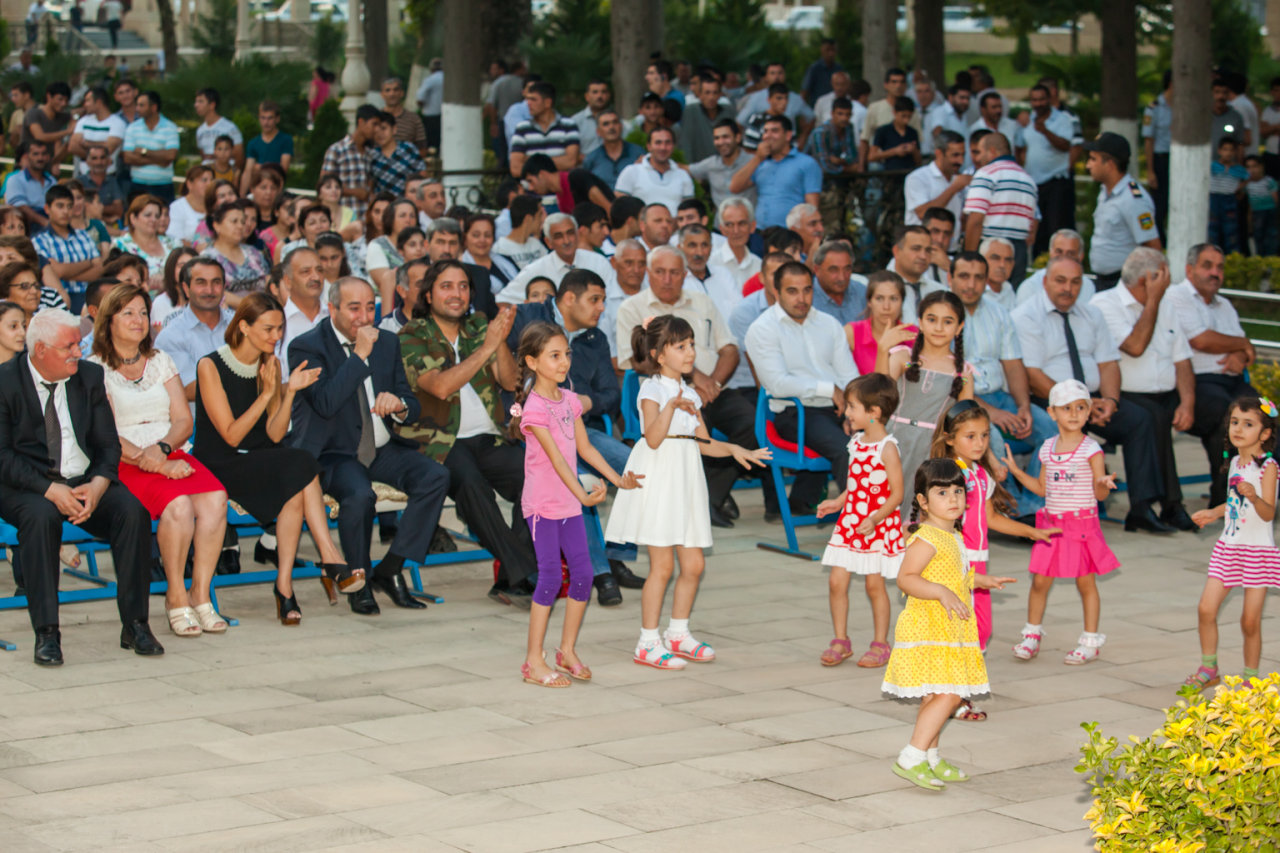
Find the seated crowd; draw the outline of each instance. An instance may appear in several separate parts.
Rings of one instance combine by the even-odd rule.
[[[260,107],[264,137],[252,141],[234,180],[216,177],[228,151],[190,170],[171,201],[176,134],[170,148],[158,95],[115,91],[137,114],[120,144],[83,143],[85,177],[58,184],[46,173],[50,145],[35,139],[24,147],[14,206],[0,209],[0,518],[18,529],[14,574],[28,598],[38,664],[62,663],[57,598],[63,520],[111,543],[117,577],[123,647],[150,656],[164,651],[147,624],[152,534],[166,581],[166,614],[173,634],[185,637],[227,629],[210,598],[211,579],[237,547],[228,505],[267,529],[254,552],[276,565],[275,614],[287,626],[302,618],[292,578],[305,521],[330,594],[365,616],[380,612],[374,589],[403,609],[427,606],[408,591],[402,568],[450,544],[437,525],[447,498],[496,565],[491,599],[528,608],[537,575],[534,547],[522,510],[524,448],[507,430],[522,331],[541,322],[565,329],[573,358],[564,386],[578,397],[592,447],[615,472],[624,470],[630,448],[619,438],[636,401],[624,396],[634,329],[657,315],[677,315],[694,330],[691,382],[708,428],[757,449],[756,407],[766,393],[777,431],[847,471],[846,383],[863,373],[885,372],[897,385],[901,402],[889,431],[899,436],[905,460],[926,446],[941,416],[959,397],[987,410],[996,455],[1030,453],[1029,473],[1039,473],[1036,449],[1055,433],[1045,398],[1055,382],[1082,381],[1092,394],[1090,432],[1121,448],[1130,503],[1125,529],[1157,533],[1193,528],[1182,498],[1172,444],[1174,430],[1201,437],[1213,470],[1222,457],[1229,401],[1249,389],[1242,375],[1255,356],[1233,309],[1221,296],[1224,254],[1216,245],[1201,244],[1185,260],[1185,281],[1176,285],[1165,255],[1143,244],[1129,251],[1113,287],[1084,275],[1083,241],[1070,227],[1047,237],[1048,265],[1027,270],[1039,217],[1024,224],[994,213],[1000,199],[1035,189],[1000,131],[934,134],[932,162],[896,139],[911,137],[910,101],[897,95],[862,154],[875,162],[897,153],[918,168],[908,180],[909,221],[894,235],[891,263],[865,277],[854,272],[857,255],[846,239],[827,238],[818,200],[822,169],[798,149],[784,84],[754,126],[752,153],[741,151],[742,133],[731,119],[708,124],[711,163],[691,177],[669,159],[676,135],[656,126],[648,134],[647,153],[605,182],[524,128],[550,109],[555,90],[536,84],[526,98],[535,118],[521,125],[511,170],[522,179],[501,192],[498,216],[447,205],[440,183],[425,176],[394,115],[361,106],[353,132],[329,150],[314,198],[285,193],[276,107]],[[622,601],[619,587],[640,588],[642,580],[622,562],[635,556],[630,544],[588,537],[600,604]],[[741,514],[731,491],[743,471],[732,458],[703,457],[712,526],[731,527]],[[801,472],[786,499],[792,514],[811,515],[828,494],[826,476]],[[597,114],[596,173],[627,150],[618,145],[617,114]],[[401,516],[378,514],[376,483],[405,496]],[[1044,504],[1009,478],[1019,517]],[[1128,158],[1103,138],[1088,149],[1114,168]],[[782,516],[778,495],[764,488],[764,519]],[[848,99],[834,99],[832,121],[849,122]],[[708,180],[713,209],[694,195],[694,180]],[[336,539],[330,536],[326,496],[339,506]],[[819,125],[820,153],[844,139]],[[373,559],[374,521],[388,551]],[[1215,473],[1214,502],[1222,502],[1226,483]],[[216,120],[217,92],[200,94]],[[962,176],[967,152],[978,172]]]

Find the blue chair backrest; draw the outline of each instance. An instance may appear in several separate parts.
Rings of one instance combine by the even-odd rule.
[[[637,441],[643,436],[638,407],[638,398],[640,383],[639,374],[634,370],[629,369],[624,374],[622,388],[621,410],[623,418],[623,440]]]

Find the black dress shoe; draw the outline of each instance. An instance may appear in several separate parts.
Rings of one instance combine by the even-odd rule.
[[[1183,504],[1177,503],[1161,511],[1160,519],[1163,523],[1181,531],[1193,531],[1198,529],[1197,525],[1192,521]]]
[[[389,577],[375,577],[373,583],[376,588],[388,596],[396,606],[408,609],[425,609],[428,605],[412,595],[401,572],[397,572]]]
[[[612,607],[620,605],[623,599],[618,584],[611,573],[607,573],[595,576],[593,583],[597,590],[598,602],[602,607]]]
[[[1158,534],[1172,534],[1176,529],[1166,524],[1159,519],[1148,505],[1143,505],[1130,510],[1125,519],[1124,528],[1125,532],[1132,532],[1140,530]]]
[[[609,560],[610,569],[614,579],[620,587],[630,589],[642,589],[645,583],[646,578],[635,575],[623,562],[617,560]]]
[[[57,626],[47,626],[35,630],[34,661],[37,665],[46,666],[60,666],[64,663],[60,643],[60,632]]]
[[[350,594],[347,598],[351,610],[355,613],[362,615],[380,615],[380,609],[374,597],[371,586],[366,584],[360,591]]]
[[[215,571],[216,575],[238,575],[241,571],[240,554],[239,550],[231,549],[224,549],[221,553]]]
[[[506,606],[510,606],[512,602],[507,592],[494,585],[487,594],[490,599],[498,603]]]
[[[143,621],[133,621],[123,625],[120,644],[122,649],[131,649],[137,654],[143,656],[156,656],[164,654],[164,648],[155,638],[147,622]]]
[[[729,518],[717,507],[710,507],[710,520],[711,526],[719,528],[730,528],[734,527],[734,522]]]
[[[720,506],[720,510],[731,520],[736,520],[740,518],[740,510],[731,494],[724,499]]]

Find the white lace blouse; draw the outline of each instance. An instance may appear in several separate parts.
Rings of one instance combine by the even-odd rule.
[[[104,367],[106,390],[112,406],[118,433],[123,438],[143,449],[163,439],[170,429],[170,396],[165,384],[169,378],[179,374],[171,356],[156,349],[147,360],[142,376],[136,382],[123,376],[120,372],[109,367],[95,354],[87,359]]]

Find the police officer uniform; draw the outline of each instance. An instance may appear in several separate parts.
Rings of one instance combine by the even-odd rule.
[[[1144,109],[1141,135],[1144,140],[1149,138],[1153,140],[1154,157],[1150,167],[1157,180],[1157,185],[1151,194],[1156,208],[1156,218],[1158,231],[1162,241],[1165,240],[1168,211],[1169,157],[1170,158],[1172,109],[1162,93]]]
[[[1122,176],[1112,188],[1101,187],[1093,217],[1093,234],[1090,244],[1089,263],[1099,292],[1115,286],[1123,264],[1132,250],[1149,241],[1159,239],[1155,216],[1155,204],[1145,188],[1135,180]],[[1123,169],[1127,168],[1130,152],[1129,142],[1118,134],[1107,132],[1085,146],[1085,151],[1095,151],[1112,156]]]

